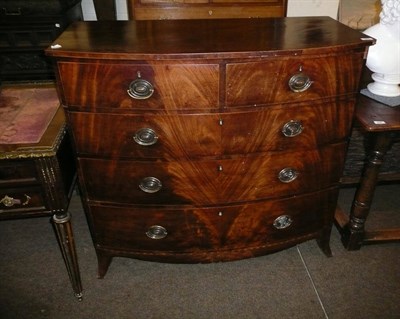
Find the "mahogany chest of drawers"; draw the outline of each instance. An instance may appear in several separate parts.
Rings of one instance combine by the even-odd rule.
[[[60,36],[46,52],[55,59],[59,96],[66,110],[73,137],[84,204],[98,258],[99,278],[104,276],[113,257],[118,256],[165,262],[208,262],[241,259],[278,251],[314,238],[326,254],[330,254],[329,241],[351,123],[360,74],[367,48],[375,41],[329,18],[313,17],[309,18],[275,18],[247,20],[202,20],[90,22],[75,23]]]

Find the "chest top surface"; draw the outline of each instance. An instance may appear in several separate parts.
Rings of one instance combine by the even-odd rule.
[[[49,56],[64,57],[125,59],[140,59],[151,60],[168,59],[261,57],[279,55],[295,55],[314,54],[343,51],[349,49],[362,49],[372,44],[375,40],[328,17],[292,17],[290,18],[239,19],[205,20],[174,20],[128,21],[77,22],[71,25],[52,45],[47,51]]]

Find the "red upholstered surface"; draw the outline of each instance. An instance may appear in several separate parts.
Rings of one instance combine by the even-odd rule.
[[[21,87],[17,86],[13,87],[8,87],[0,88],[0,144],[18,144],[35,143],[39,142],[42,136],[55,114],[59,106],[59,102],[55,88],[50,87]]]

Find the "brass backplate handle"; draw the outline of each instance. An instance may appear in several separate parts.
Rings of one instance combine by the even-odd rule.
[[[25,201],[19,200],[21,199],[16,199],[7,195],[4,196],[0,201],[0,203],[7,207],[13,207],[11,206],[22,204],[23,206],[28,205],[31,198],[31,197],[25,194],[24,193],[25,199]]]
[[[128,95],[132,98],[135,99],[142,100],[150,98],[153,94],[154,92],[154,88],[153,86],[150,82],[146,80],[141,78],[141,75],[139,71],[135,80],[131,82],[127,91]]]
[[[309,76],[302,72],[299,72],[291,77],[289,80],[288,84],[290,88],[293,92],[303,92],[310,88],[311,84],[312,86],[313,81],[311,81]]]
[[[288,167],[281,170],[278,175],[279,180],[283,183],[288,183],[292,182],[298,177],[298,173],[295,169]]]
[[[294,137],[300,135],[304,129],[303,125],[302,125],[301,121],[295,120],[291,120],[286,123],[283,126],[281,131],[285,137]]]
[[[288,215],[282,215],[278,217],[274,220],[273,226],[277,229],[283,229],[287,228],[291,225],[293,221],[292,218]]]
[[[168,234],[167,230],[163,227],[158,225],[154,225],[150,227],[146,233],[147,236],[152,239],[161,239],[165,238]]]
[[[149,128],[142,128],[135,132],[135,134],[133,137],[134,141],[138,144],[144,146],[150,146],[156,144],[158,140],[158,137],[156,133],[153,129]]]
[[[143,192],[148,193],[155,193],[162,189],[162,184],[160,180],[155,177],[153,177],[149,176],[142,179],[139,184],[139,187]]]

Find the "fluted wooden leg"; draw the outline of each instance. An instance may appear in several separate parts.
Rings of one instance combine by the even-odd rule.
[[[54,213],[53,220],[55,227],[57,237],[65,263],[74,292],[79,301],[81,301],[83,297],[81,280],[78,262],[72,228],[71,223],[71,217],[68,212],[59,215]]]

